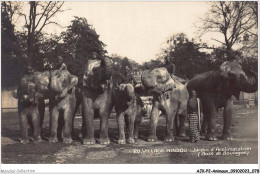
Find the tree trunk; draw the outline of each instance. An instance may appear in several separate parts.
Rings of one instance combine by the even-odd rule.
[[[35,1],[31,1],[30,4],[30,12],[29,21],[30,19],[28,28],[27,43],[27,50],[28,62],[28,66],[32,67],[33,63],[33,54],[35,47],[34,49],[35,42],[34,44],[35,40],[35,27],[36,11],[36,5]]]
[[[227,43],[226,53],[228,62],[229,61],[233,61],[234,59],[232,52],[232,49],[230,45],[228,44]]]

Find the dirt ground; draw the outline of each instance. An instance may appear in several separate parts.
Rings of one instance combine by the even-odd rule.
[[[206,141],[204,136],[201,136],[201,140],[197,143],[188,143],[188,137],[175,137],[175,142],[169,143],[163,142],[165,127],[165,118],[161,116],[157,131],[158,142],[147,142],[146,139],[148,134],[149,122],[148,118],[143,119],[140,129],[140,137],[135,144],[117,145],[118,135],[117,124],[115,118],[111,118],[109,122],[109,134],[111,141],[111,145],[102,145],[98,144],[92,145],[82,145],[80,141],[75,141],[71,144],[67,145],[60,143],[50,144],[46,140],[38,144],[31,143],[26,145],[19,143],[20,139],[19,122],[17,112],[2,112],[1,123],[1,163],[6,164],[46,164],[75,163],[79,164],[98,163],[132,164],[143,163],[193,164],[203,163],[208,164],[228,164],[226,163],[237,164],[239,163],[258,164],[258,125],[257,108],[245,108],[241,106],[235,106],[232,127],[232,134],[235,140],[229,141],[218,140],[213,142]],[[217,136],[221,136],[223,121],[220,111],[217,121]],[[47,110],[44,122],[43,132],[47,137],[48,133],[48,123],[49,119]],[[81,118],[79,115],[76,119],[75,126],[79,133],[81,123]],[[95,120],[95,137],[98,137],[99,120]]]

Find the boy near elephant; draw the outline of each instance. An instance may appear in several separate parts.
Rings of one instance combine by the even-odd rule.
[[[200,139],[200,131],[199,133],[200,127],[200,119],[201,107],[200,100],[201,99],[197,98],[197,92],[194,90],[191,91],[191,96],[188,102],[187,109],[188,114],[189,118],[189,136],[190,142],[195,143]]]

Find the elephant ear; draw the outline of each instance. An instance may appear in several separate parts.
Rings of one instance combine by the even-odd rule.
[[[219,67],[219,70],[221,74],[224,78],[229,78],[229,76],[228,75],[231,70],[231,64],[230,63],[232,62],[226,61]]]
[[[118,88],[118,90],[122,95],[125,99],[132,100],[135,98],[135,94],[134,87],[132,84],[120,84]]]
[[[69,74],[68,76],[69,82],[68,81],[68,86],[63,89],[59,95],[55,96],[56,100],[58,100],[62,98],[66,97],[67,94],[71,94],[72,92],[72,88],[76,86],[78,83],[78,77],[77,77],[73,75]]]
[[[110,79],[112,75],[112,70],[113,66],[112,68],[112,63],[110,59],[109,58],[105,56],[105,57],[102,58],[101,62],[101,66],[105,68],[105,72],[106,80]]]

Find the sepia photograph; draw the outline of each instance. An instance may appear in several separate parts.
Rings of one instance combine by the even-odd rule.
[[[114,2],[102,1],[1,1],[1,157],[2,173],[35,173],[46,172],[52,168],[36,169],[31,167],[23,168],[3,167],[8,164],[66,164],[63,169],[56,167],[55,172],[70,171],[74,168],[66,169],[70,164],[171,164],[172,167],[179,164],[240,164],[232,168],[215,167],[214,169],[200,165],[190,167],[182,167],[181,172],[202,173],[259,173],[258,158],[258,1],[167,1],[163,2],[143,1]],[[77,168],[74,172],[91,172],[86,168]],[[253,168],[245,167],[241,164],[255,164]],[[169,172],[176,173],[172,168]],[[162,171],[167,172],[166,168]]]

